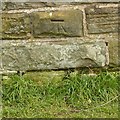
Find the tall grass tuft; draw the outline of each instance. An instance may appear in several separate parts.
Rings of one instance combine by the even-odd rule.
[[[96,103],[108,101],[118,94],[118,84],[117,75],[111,75],[110,73],[106,72],[104,73],[102,73],[96,76],[92,76],[82,75],[76,74],[78,75],[71,76],[68,78],[63,80],[61,84],[61,87],[57,90],[55,90],[60,92],[59,94],[65,95],[65,97],[66,103],[71,105],[75,107],[81,108],[85,108],[90,106],[90,104],[92,105]]]
[[[35,101],[38,100],[40,105],[47,105],[42,102],[46,103],[53,104],[54,100],[56,101],[57,100],[59,104],[62,102],[64,102],[67,106],[72,107],[79,109],[83,109],[88,108],[92,106],[100,103],[103,102],[103,103],[108,101],[114,97],[118,95],[118,81],[117,76],[118,78],[119,74],[115,73],[112,74],[108,72],[104,72],[94,76],[85,75],[76,73],[77,74],[72,74],[68,77],[67,78],[63,78],[62,80],[55,83],[54,82],[55,80],[51,81],[53,80],[48,81],[41,85],[40,84],[38,85],[35,81],[28,79],[23,78],[25,77],[20,77],[16,75],[12,76],[11,76],[9,80],[3,80],[3,101],[4,105],[11,106],[25,106],[31,103],[35,100]]]
[[[30,103],[29,102],[29,98],[31,98],[35,96],[36,94],[37,96],[37,89],[35,84],[34,81],[30,80],[24,79],[24,77],[20,77],[16,75],[14,76],[9,77],[11,78],[11,79],[3,81],[3,100],[5,104],[10,104],[10,105],[14,104],[18,104],[19,103],[23,105],[24,104]]]

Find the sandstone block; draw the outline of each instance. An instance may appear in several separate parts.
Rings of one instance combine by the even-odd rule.
[[[12,42],[3,41],[2,48],[2,53],[0,53],[2,57],[3,64],[3,68],[6,70],[16,71],[17,70],[25,71],[30,70],[49,70],[54,69],[52,70],[59,69],[67,69],[71,68],[88,67],[103,67],[106,65],[109,58],[106,56],[108,51],[106,45],[104,41],[93,41],[89,42],[83,41],[74,41],[74,43],[69,41],[63,41],[59,43],[55,42],[45,42],[37,41],[31,42],[25,41],[19,40],[21,41],[10,41]]]
[[[31,21],[32,25],[33,35],[35,38],[40,37],[50,37],[67,36],[71,37],[74,36],[83,36],[83,20],[82,11],[78,10],[61,10],[61,11],[39,12],[34,12],[30,15],[31,17]]]
[[[27,33],[30,33],[30,29],[29,25],[30,27],[29,18],[25,13],[3,13],[2,16],[2,39],[20,39],[27,38]]]
[[[98,34],[109,33],[113,33],[118,32],[118,24],[119,20],[118,19],[119,17],[118,12],[118,8],[116,7],[99,8],[98,8],[95,6],[90,7],[92,6],[88,7],[87,7],[85,11],[86,11],[87,22],[88,32],[88,33],[93,34],[100,33]]]
[[[109,66],[113,67],[120,66],[120,54],[119,56],[120,52],[119,54],[120,45],[119,47],[120,43],[120,42],[118,39],[117,41],[117,37],[116,40],[114,39],[109,40],[109,63],[110,61]]]

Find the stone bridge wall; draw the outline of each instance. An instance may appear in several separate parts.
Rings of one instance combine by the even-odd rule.
[[[61,3],[29,2],[22,3],[18,2],[6,2],[2,4],[2,12],[1,16],[2,20],[2,28],[1,30],[2,34],[1,36],[2,38],[0,46],[1,50],[0,55],[2,59],[1,70],[18,71],[40,70],[44,70],[53,69],[53,70],[75,68],[82,68],[86,67],[90,68],[103,67],[101,68],[108,67],[113,67],[115,68],[120,66],[119,51],[118,30],[119,26],[118,21],[119,23],[119,18],[118,3],[113,2],[107,3],[98,3],[94,2],[86,3],[77,2],[77,3],[73,2],[69,3]]]

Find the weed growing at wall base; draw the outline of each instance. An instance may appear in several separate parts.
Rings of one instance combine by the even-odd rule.
[[[12,76],[11,75],[9,80],[3,80],[3,117],[16,118],[16,117],[25,118],[73,118],[71,117],[89,118],[93,117],[94,118],[99,117],[112,118],[117,117],[118,113],[118,99],[117,101],[118,95],[118,81],[119,73],[113,73],[105,72],[99,74],[95,76],[91,76],[79,74],[77,73],[73,73],[68,77],[61,79],[58,80],[57,78],[50,80],[43,80],[38,84],[39,83],[33,80],[34,79],[29,79],[29,77],[20,77],[16,75]],[[40,81],[39,77],[37,81]]]

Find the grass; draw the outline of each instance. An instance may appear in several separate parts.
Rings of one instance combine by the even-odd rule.
[[[55,77],[51,73],[47,73],[41,74],[39,75],[35,73],[31,75],[26,75],[22,77],[15,75],[6,80],[3,80],[2,84],[3,86],[3,117],[16,118],[16,117],[25,118],[80,118],[117,118],[118,116],[118,100],[116,96],[118,96],[118,83],[119,73],[111,73],[107,72],[101,73],[95,76],[91,76],[79,74],[75,72],[72,72],[69,77],[64,77],[64,74],[63,76]]]

